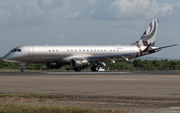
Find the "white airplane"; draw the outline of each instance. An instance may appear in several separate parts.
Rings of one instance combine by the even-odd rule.
[[[177,44],[161,47],[154,47],[155,43],[156,35],[159,21],[155,18],[149,25],[140,39],[130,45],[123,46],[119,45],[113,46],[64,46],[47,46],[49,45],[43,46],[22,46],[16,47],[13,49],[2,58],[2,60],[7,62],[18,63],[22,65],[21,70],[21,72],[24,72],[24,67],[25,63],[45,63],[47,68],[59,68],[65,65],[71,65],[71,66],[74,70],[75,71],[81,71],[82,68],[86,68],[88,66],[92,65],[91,70],[94,71],[98,71],[100,65],[106,66],[106,62],[110,62],[112,63],[124,61],[129,61],[129,59],[133,59],[139,57],[157,52],[164,48],[170,47],[172,46],[176,46]]]

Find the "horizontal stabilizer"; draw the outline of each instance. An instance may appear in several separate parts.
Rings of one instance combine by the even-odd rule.
[[[160,47],[158,47],[158,49],[169,48],[167,47],[177,46],[179,44],[174,44],[172,45]]]
[[[174,46],[177,46],[179,44],[175,44],[171,45],[160,47],[153,49],[149,50],[149,52],[161,51],[160,50],[162,49]]]

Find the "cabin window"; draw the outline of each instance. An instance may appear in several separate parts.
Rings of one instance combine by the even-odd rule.
[[[80,52],[82,51],[80,50],[79,50]]]
[[[68,50],[67,50],[68,52],[70,51]]]
[[[58,52],[58,50],[55,51]]]
[[[89,50],[86,51],[89,52]]]
[[[111,49],[110,51],[112,51]]]
[[[95,52],[97,51],[95,50],[94,50]]]
[[[76,49],[75,52],[77,51]]]
[[[73,52],[73,50],[70,51]]]
[[[84,52],[86,51],[84,50],[83,50]]]
[[[51,50],[48,51],[51,52]]]

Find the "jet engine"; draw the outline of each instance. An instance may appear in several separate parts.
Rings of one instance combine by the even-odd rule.
[[[56,63],[46,63],[46,67],[49,68],[55,69],[59,69],[62,65],[60,65]]]
[[[71,62],[71,67],[74,68],[85,68],[89,65],[91,64],[86,60],[78,60],[72,59]]]

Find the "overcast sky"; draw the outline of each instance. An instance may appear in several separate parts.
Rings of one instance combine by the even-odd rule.
[[[172,44],[179,44],[180,40],[180,28],[179,30],[180,22],[180,0],[0,0],[0,56],[3,56],[13,48],[17,46],[24,45],[88,45],[92,44],[99,45],[113,45],[117,44],[124,45],[130,44],[136,41],[140,38],[144,31],[148,26],[152,19],[159,19],[159,25],[156,42],[155,46],[164,46]],[[161,51],[150,56],[156,57],[171,58],[180,59],[180,45],[175,47],[164,49]]]

